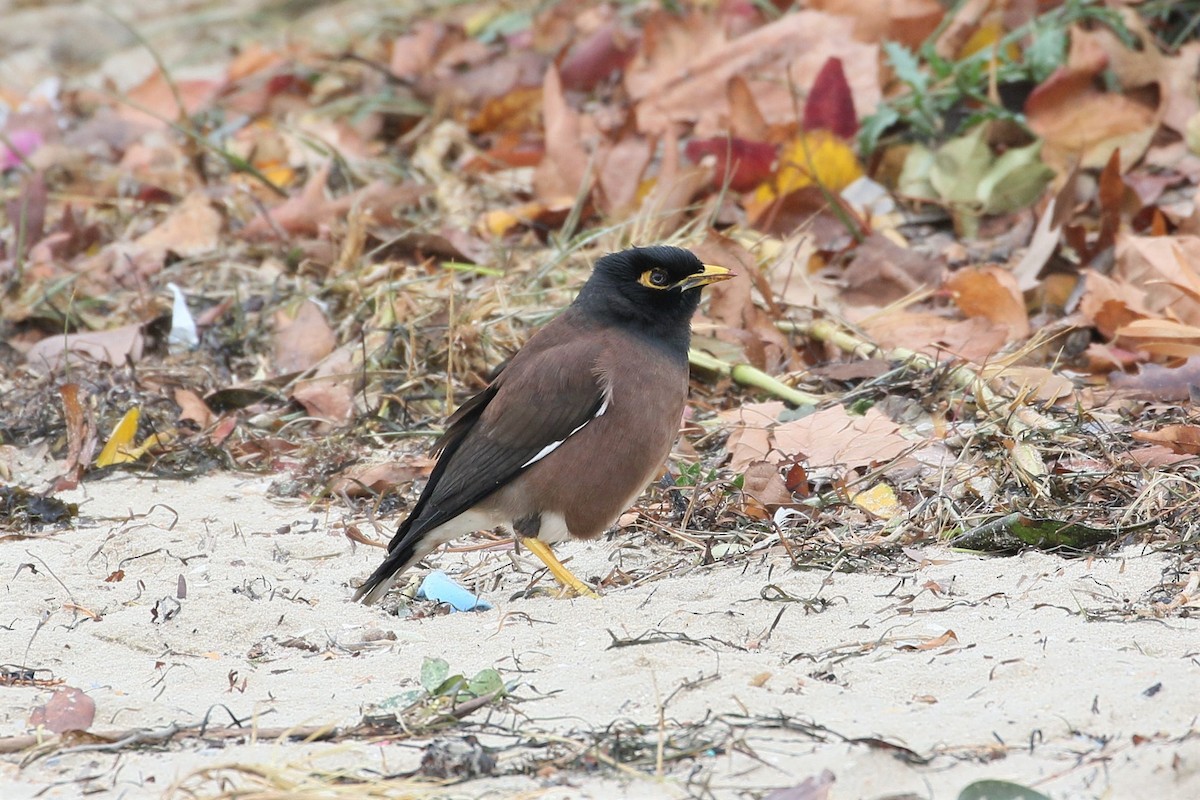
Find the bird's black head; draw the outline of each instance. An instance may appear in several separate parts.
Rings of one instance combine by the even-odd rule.
[[[590,278],[580,292],[575,304],[603,321],[633,325],[656,337],[687,340],[690,320],[698,305],[702,286],[732,277],[728,269],[704,264],[690,251],[670,246],[633,247],[598,259]]]

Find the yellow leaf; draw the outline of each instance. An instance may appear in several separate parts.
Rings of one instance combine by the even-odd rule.
[[[958,60],[964,59],[976,53],[992,47],[1000,42],[1000,41],[1007,32],[998,16],[985,22],[975,31],[961,48],[958,54]],[[1014,43],[1008,43],[1004,51],[1011,61],[1020,61],[1020,51]]]
[[[521,132],[538,126],[541,109],[543,90],[540,84],[534,87],[519,87],[499,97],[495,97],[487,101],[482,109],[470,120],[468,127],[469,133],[476,134],[511,131]]]
[[[295,178],[295,171],[288,164],[275,160],[255,165],[258,170],[274,185],[281,188],[286,187],[292,184]]]
[[[765,182],[758,187],[747,207],[764,208],[779,198],[811,186],[822,186],[836,195],[864,174],[850,144],[828,131],[818,130],[799,134],[783,147],[779,160],[780,168],[772,180]]]
[[[130,461],[139,459],[149,450],[156,447],[162,447],[170,443],[175,437],[174,431],[165,431],[148,436],[139,446],[125,451],[130,457]]]
[[[526,224],[536,220],[546,209],[545,204],[533,201],[505,209],[496,209],[485,213],[481,221],[483,230],[492,236],[497,237],[503,236],[519,225]]]
[[[880,483],[867,490],[853,494],[850,498],[852,503],[878,518],[885,520],[891,520],[903,512],[903,507],[896,496],[894,491],[887,483]]]
[[[129,410],[114,428],[107,442],[96,460],[96,466],[103,467],[135,461],[137,457],[129,454],[129,446],[136,434],[141,410],[135,407]]]

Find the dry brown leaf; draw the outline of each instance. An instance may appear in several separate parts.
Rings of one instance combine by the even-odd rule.
[[[192,390],[180,387],[175,389],[173,393],[175,402],[180,408],[179,421],[192,421],[202,429],[207,429],[212,423],[215,417],[212,411],[202,398]]]
[[[872,316],[857,322],[870,339],[886,349],[905,348],[928,355],[940,361],[955,357],[976,364],[984,363],[1008,342],[1008,326],[998,326],[985,318],[979,317],[958,321],[927,312],[892,311]]]
[[[536,197],[550,204],[561,203],[564,199],[573,201],[583,189],[589,163],[589,157],[581,142],[580,115],[567,103],[557,70],[552,67],[547,70],[543,84],[543,116],[545,132],[545,155],[535,172],[533,183]]]
[[[51,336],[34,344],[25,355],[30,368],[44,372],[57,372],[69,359],[78,358],[87,359],[115,366],[124,365],[127,361],[136,362],[141,359],[145,343],[142,324],[131,324],[108,330],[73,334]]]
[[[395,221],[395,213],[419,201],[429,191],[426,187],[410,183],[396,184],[378,180],[339,198],[329,198],[326,185],[333,165],[327,162],[310,177],[301,191],[268,211],[265,216],[261,214],[248,222],[241,233],[247,240],[258,241],[289,235],[313,236],[324,228],[343,223],[353,210],[366,214],[371,221],[380,225]]]
[[[362,497],[382,494],[401,485],[408,484],[429,474],[434,464],[433,459],[421,456],[412,456],[402,461],[396,460],[381,463],[356,465],[348,469],[333,479],[329,486],[330,491],[339,495],[344,494],[350,497]]]
[[[426,19],[415,21],[412,29],[412,33],[398,37],[392,44],[389,70],[392,75],[402,79],[414,79],[428,74],[447,38],[448,31],[444,24]]]
[[[1091,269],[1084,276],[1085,288],[1079,304],[1079,311],[1097,330],[1101,335],[1110,340],[1115,336],[1118,329],[1135,320],[1152,316],[1142,301],[1142,292],[1126,283],[1120,283]]]
[[[1043,139],[1044,145],[1041,155],[1042,161],[1064,174],[1077,165],[1082,168],[1102,168],[1118,147],[1122,153],[1122,161],[1127,169],[1141,158],[1154,135],[1161,116],[1161,107],[1152,107],[1120,93],[1102,91],[1097,88],[1098,76],[1108,63],[1108,57],[1096,41],[1074,33],[1067,66],[1061,67],[1031,93],[1025,105],[1025,112],[1030,129]]]
[[[507,132],[523,132],[537,127],[540,120],[543,91],[542,87],[520,86],[500,97],[492,98],[486,102],[484,106],[469,122],[468,129],[472,134]]]
[[[936,286],[944,266],[939,260],[900,246],[890,238],[875,231],[854,250],[853,259],[843,275],[844,289],[841,294],[843,302],[849,305],[883,307],[923,288]]]
[[[29,721],[32,726],[45,728],[56,733],[64,733],[70,731],[86,731],[92,724],[95,714],[95,702],[80,689],[68,686],[63,686],[56,689],[50,700],[44,705],[35,707],[30,715]]]
[[[1134,90],[1152,85],[1156,86],[1162,107],[1161,118],[1163,123],[1178,133],[1184,133],[1188,119],[1200,109],[1200,98],[1197,91],[1196,74],[1200,64],[1200,42],[1190,40],[1168,57],[1142,17],[1126,8],[1122,16],[1123,22],[1139,40],[1139,47],[1130,49],[1106,26],[1097,26],[1090,30],[1076,28],[1071,31],[1073,51],[1077,46],[1102,52],[1106,55],[1105,65],[1123,89]]]
[[[620,217],[628,213],[636,207],[639,192],[644,176],[653,156],[653,143],[648,139],[631,133],[613,145],[603,148],[597,158],[599,193],[597,204],[604,213]]]
[[[642,50],[625,71],[625,85],[635,102],[638,128],[645,133],[663,133],[679,123],[695,123],[693,134],[700,139],[721,135],[729,131],[730,108],[725,88],[734,76],[744,77],[767,124],[795,123],[797,102],[792,87],[809,87],[830,56],[842,59],[859,116],[876,107],[881,96],[878,80],[879,49],[854,39],[852,20],[816,11],[798,11],[727,41],[717,20],[697,13],[681,19],[663,12],[646,21]]]
[[[309,369],[333,352],[336,345],[336,335],[329,325],[321,308],[311,300],[306,300],[301,303],[292,317],[282,310],[275,313],[275,343],[274,366],[276,374],[288,374]]]
[[[1200,327],[1192,326],[1168,320],[1158,319],[1142,319],[1128,323],[1116,331],[1115,345],[1142,351],[1154,356],[1189,358],[1200,354]]]
[[[185,257],[204,255],[218,249],[223,220],[219,212],[213,207],[206,194],[202,192],[194,192],[186,196],[156,227],[134,240],[135,248],[160,260],[169,252]]]
[[[118,110],[119,115],[130,122],[153,129],[160,129],[177,122],[183,116],[191,116],[210,106],[222,89],[221,83],[213,80],[197,79],[179,79],[169,82],[161,71],[157,70],[142,83],[128,92]],[[180,109],[176,96],[182,100],[184,108]]]
[[[795,500],[780,475],[779,466],[771,461],[756,461],[747,465],[743,474],[743,491],[752,502],[746,503],[743,510],[751,516],[760,519],[768,518],[777,508],[790,504]]]
[[[1131,290],[1140,294],[1146,311],[1152,313],[1165,313],[1185,323],[1200,326],[1200,236],[1133,236],[1118,237],[1116,248],[1116,263],[1112,272],[1113,279],[1137,288]]]
[[[946,10],[935,0],[809,0],[807,6],[813,9],[854,19],[854,35],[861,41],[873,43],[895,41],[905,44],[915,50],[936,30]]]
[[[76,488],[85,468],[92,462],[98,443],[95,426],[89,407],[80,401],[80,386],[75,383],[65,383],[58,389],[63,405],[63,415],[67,434],[68,452],[64,465],[64,474],[55,481],[55,492]]]
[[[354,407],[354,386],[357,376],[353,368],[354,346],[345,346],[331,353],[318,364],[312,377],[298,382],[292,392],[292,398],[303,405],[310,416],[332,423],[345,423],[353,417]]]
[[[1180,454],[1165,446],[1157,444],[1153,444],[1143,448],[1122,450],[1117,456],[1120,461],[1128,460],[1141,467],[1153,469],[1170,466],[1185,461],[1193,461],[1195,457],[1191,455]]]
[[[841,405],[818,411],[808,416],[775,426],[771,433],[773,449],[790,458],[803,456],[809,466],[834,466],[850,469],[870,466],[892,460],[911,448],[912,443],[900,434],[898,426],[876,408],[870,408],[863,416],[851,416]]]
[[[957,636],[953,630],[947,630],[941,635],[924,641],[919,644],[913,645],[901,645],[898,649],[905,650],[922,651],[926,651],[940,648],[952,643],[958,644]]]
[[[708,291],[710,299],[706,315],[719,325],[714,335],[721,340],[742,346],[745,361],[770,373],[776,372],[783,367],[791,355],[792,349],[786,337],[776,327],[771,316],[754,302],[752,291],[757,279],[760,295],[771,297],[770,289],[759,275],[756,260],[752,254],[734,240],[711,231],[705,241],[692,249],[702,261],[731,269],[736,273],[734,278],[711,287]]]
[[[648,240],[659,238],[679,230],[687,216],[687,211],[694,197],[709,184],[712,176],[708,168],[701,166],[690,166],[682,164],[678,139],[673,131],[668,131],[662,148],[663,154],[658,174],[653,181],[652,187],[646,194],[640,208],[639,233]]]
[[[1015,388],[1013,393],[1029,397],[1045,403],[1054,403],[1074,395],[1077,388],[1071,380],[1045,367],[1018,365],[983,366],[980,373],[987,380],[1001,380]]]
[[[1178,424],[1180,425],[1169,425],[1154,431],[1133,431],[1132,436],[1135,440],[1162,445],[1179,454],[1200,455],[1200,426],[1194,425]]]
[[[761,403],[750,403],[722,412],[719,416],[731,431],[725,445],[730,458],[728,465],[730,471],[741,474],[752,462],[765,460],[771,451],[770,430],[786,406],[777,400]]]
[[[1137,373],[1113,372],[1109,377],[1110,385],[1131,396],[1160,401],[1172,401],[1177,402],[1189,400],[1193,386],[1200,386],[1200,357],[1194,357],[1174,368],[1151,363],[1140,364]]]

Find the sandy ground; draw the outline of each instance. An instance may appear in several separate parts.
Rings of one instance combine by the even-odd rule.
[[[611,591],[599,600],[518,597],[538,562],[493,551],[436,555],[434,562],[454,575],[471,568],[495,610],[407,620],[349,602],[351,580],[370,572],[380,551],[348,542],[323,512],[267,498],[268,481],[227,475],[186,483],[157,481],[125,475],[87,484],[74,494],[85,517],[74,531],[0,544],[3,573],[0,660],[46,670],[90,695],[98,706],[93,731],[195,723],[211,711],[216,725],[227,725],[229,712],[262,726],[356,723],[372,705],[415,687],[423,658],[438,656],[467,674],[495,666],[523,700],[471,719],[586,743],[588,731],[618,721],[643,724],[670,737],[699,731],[726,745],[663,767],[545,771],[535,778],[517,774],[532,756],[501,736],[483,737],[498,752],[497,774],[445,789],[451,797],[754,797],[829,769],[836,777],[832,798],[953,798],[972,780],[997,777],[1033,785],[1056,798],[1200,797],[1200,621],[1177,614],[1154,618],[1169,557],[1131,550],[1109,560],[1071,561],[1041,554],[985,559],[928,547],[901,574],[873,575],[796,571],[771,552]],[[101,796],[147,798],[183,796],[175,785],[199,768],[231,763],[375,769],[387,774],[417,766],[425,740],[389,743],[174,745],[165,748],[49,756],[22,768],[16,754],[0,760],[0,796],[8,798]],[[602,542],[560,546],[581,576],[606,575],[615,560],[636,568],[639,550]],[[30,733],[29,712],[51,696],[47,688],[1,688],[0,737]],[[655,631],[677,640],[610,649],[613,640]],[[796,599],[824,598],[826,607],[762,599],[769,583]],[[211,797],[216,788],[194,777],[185,785]],[[861,740],[874,737],[910,749],[913,754]],[[281,645],[290,638],[312,644],[312,650]],[[783,714],[793,731],[766,723]],[[68,610],[71,602],[99,617]]]

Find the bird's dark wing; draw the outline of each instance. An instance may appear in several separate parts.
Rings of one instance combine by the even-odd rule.
[[[413,514],[413,523],[409,532],[418,535],[455,517],[487,497],[591,420],[604,403],[604,389],[593,369],[596,348],[584,341],[582,347],[567,342],[510,365],[493,384],[463,406],[437,445],[442,455]]]
[[[595,368],[603,347],[604,337],[577,336],[580,321],[568,322],[570,310],[541,330],[517,353],[487,388],[464,403],[448,420],[448,428],[433,448],[440,456],[419,499],[388,545],[388,555],[354,596],[372,603],[379,587],[412,563],[426,534],[468,510],[513,479],[604,410],[607,390]]]
[[[408,548],[425,533],[466,511],[517,476],[592,419],[605,403],[605,389],[594,369],[601,347],[599,341],[585,337],[557,337],[548,326],[540,342],[519,352],[490,386],[463,404],[448,421],[448,428],[434,447],[441,455],[420,498],[388,547],[390,552]]]

